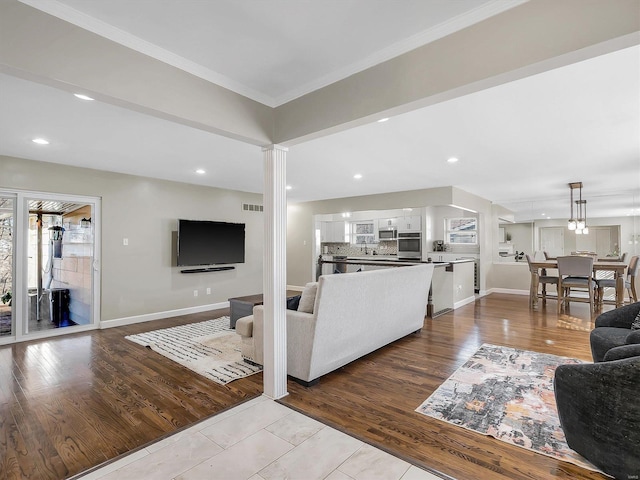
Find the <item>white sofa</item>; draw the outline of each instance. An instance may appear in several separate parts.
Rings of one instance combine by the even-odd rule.
[[[287,370],[289,375],[305,384],[311,384],[321,376],[411,333],[423,328],[429,289],[433,273],[433,263],[361,272],[320,276],[312,313],[291,310],[287,310]],[[236,332],[242,336],[242,353],[245,359],[263,365],[263,306],[254,306],[253,315],[239,319],[236,325]],[[313,284],[308,284],[306,290]]]

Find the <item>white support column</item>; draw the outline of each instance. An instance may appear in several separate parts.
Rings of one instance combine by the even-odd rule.
[[[278,145],[272,145],[263,148],[264,166],[264,248],[263,271],[264,311],[264,362],[263,381],[264,395],[274,399],[281,398],[287,395],[287,358],[286,319],[286,224],[287,215],[286,194],[286,148]]]

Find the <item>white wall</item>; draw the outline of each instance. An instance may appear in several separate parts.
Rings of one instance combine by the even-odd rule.
[[[229,297],[260,293],[262,288],[263,213],[241,211],[241,203],[263,204],[261,195],[72,167],[0,156],[0,188],[96,196],[102,197],[102,267],[101,271],[102,295],[101,320],[108,320],[226,302]],[[172,265],[172,232],[177,231],[177,218],[241,222],[246,224],[246,263],[237,265],[235,270],[211,273],[181,274],[179,268]],[[124,237],[128,238],[129,246],[122,245]],[[193,290],[198,290],[199,296],[194,298]],[[206,288],[211,288],[211,294],[206,296]]]

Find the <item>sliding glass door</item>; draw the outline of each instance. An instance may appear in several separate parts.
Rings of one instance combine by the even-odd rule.
[[[14,325],[13,300],[15,290],[14,286],[15,272],[15,263],[14,258],[15,246],[15,197],[13,197],[0,193],[0,338],[13,336],[15,327]]]

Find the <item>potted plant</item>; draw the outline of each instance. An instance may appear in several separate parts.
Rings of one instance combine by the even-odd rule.
[[[11,291],[6,291],[0,298],[0,301],[4,304],[6,304],[11,307],[12,295]]]

